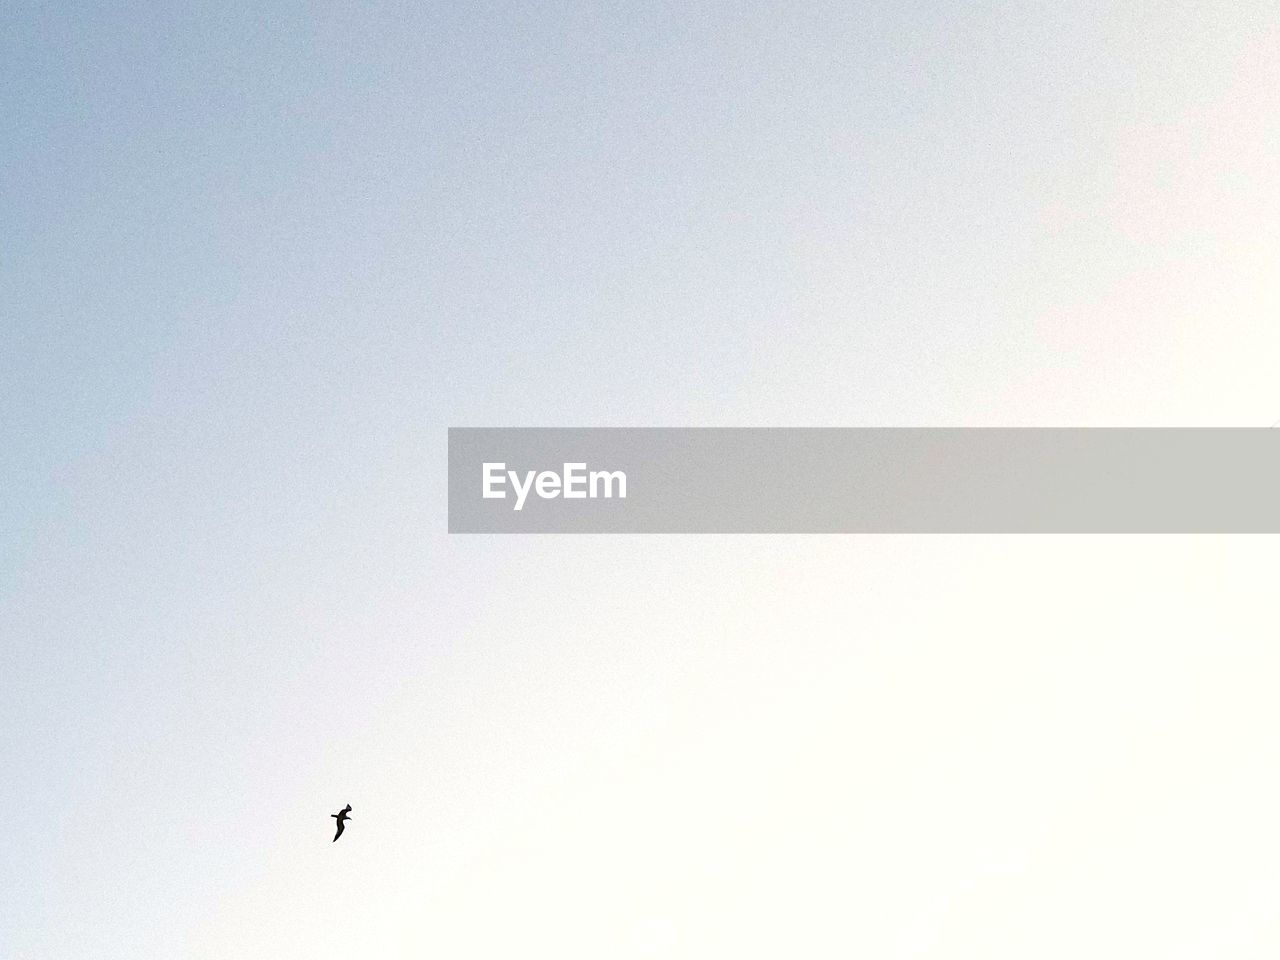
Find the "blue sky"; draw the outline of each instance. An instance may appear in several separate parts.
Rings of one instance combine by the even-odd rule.
[[[445,429],[451,425],[1266,425],[1276,420],[1278,122],[1274,19],[1262,3],[1217,8],[1096,2],[1061,4],[15,4],[0,35],[0,532],[0,799],[10,811],[0,954],[25,958],[332,956],[381,936],[373,955],[499,955],[511,945],[449,918],[520,914],[538,950],[568,935],[562,955],[706,953],[720,929],[740,951],[796,925],[876,956],[1042,953],[1033,926],[1006,944],[953,920],[957,896],[975,916],[1020,889],[1026,916],[1052,927],[1059,879],[1092,864],[1078,795],[1004,838],[1026,875],[973,866],[981,847],[918,848],[908,861],[937,878],[916,900],[876,836],[824,806],[812,822],[866,872],[835,884],[817,832],[788,841],[814,790],[863,797],[889,837],[913,835],[894,810],[953,817],[864,732],[894,722],[920,767],[979,790],[1012,783],[994,748],[1018,728],[1053,736],[1080,791],[1165,799],[1181,768],[1131,780],[1115,743],[1149,756],[1170,732],[1216,734],[1185,749],[1252,795],[1230,836],[1276,846],[1260,805],[1278,789],[1267,768],[1265,683],[1276,678],[1270,542],[929,540],[451,539],[444,534]],[[1200,889],[1154,887],[1149,909],[1187,918],[1170,941],[1267,950],[1266,929]],[[616,836],[618,861],[598,862],[593,840],[564,811],[593,796],[629,815],[649,808],[653,831]],[[809,872],[817,889],[880,904],[861,934],[790,895],[778,877]],[[965,671],[969,691],[942,689],[929,669],[951,641],[1012,671]],[[1237,907],[1275,878],[1196,846],[1188,860],[1239,878]],[[1138,935],[1083,879],[1070,892],[1095,931]],[[744,795],[738,825],[690,831],[672,792],[702,810]],[[1228,797],[1186,791],[1168,826],[1218,822]],[[1100,703],[1099,723],[1070,727],[1054,670]],[[317,852],[310,832],[347,801],[355,807],[350,836]],[[824,758],[792,749],[800,741],[859,758],[858,789]],[[371,893],[337,926],[323,897],[361,886]],[[920,732],[945,716],[973,740],[940,746]],[[864,707],[815,707],[830,684],[862,691]],[[1065,603],[1084,642],[1035,616]],[[757,865],[738,862],[746,834],[771,837]],[[1147,883],[1141,845],[1117,877]],[[1016,644],[1026,634],[1046,636],[1039,661]],[[1011,579],[1026,597],[993,617]],[[971,781],[948,765],[955,755],[975,759]],[[699,884],[729,891],[698,908]],[[953,717],[983,699],[992,713]]]

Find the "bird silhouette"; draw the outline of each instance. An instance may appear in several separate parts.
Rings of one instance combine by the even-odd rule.
[[[342,810],[330,816],[337,819],[337,827],[335,835],[332,842],[335,842],[342,835],[346,820],[349,819],[349,814],[352,808],[348,803]]]

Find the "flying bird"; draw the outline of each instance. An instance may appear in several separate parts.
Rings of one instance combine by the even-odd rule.
[[[337,819],[337,827],[335,835],[332,842],[335,842],[342,835],[346,820],[349,819],[349,815],[352,808],[348,803],[342,810],[330,816]]]

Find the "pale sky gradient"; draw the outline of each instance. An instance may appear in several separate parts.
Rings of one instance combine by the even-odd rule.
[[[19,3],[7,8],[0,49],[0,800],[7,815],[0,869],[0,956],[17,960],[322,960],[354,957],[1269,957],[1280,954],[1280,636],[1274,538],[450,538],[444,534],[447,425],[1269,425],[1280,415],[1280,22],[1271,4],[585,4]],[[337,845],[327,815],[350,801],[353,821]]]

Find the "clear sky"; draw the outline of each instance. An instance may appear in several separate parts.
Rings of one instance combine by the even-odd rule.
[[[0,797],[0,956],[22,960],[479,956],[1274,957],[1280,948],[1280,658],[1272,538],[450,538],[445,535],[445,428],[451,425],[1267,425],[1279,418],[1280,27],[1271,4],[540,3],[15,3],[7,6],[0,41]],[[330,812],[354,806],[344,840],[329,845]]]

